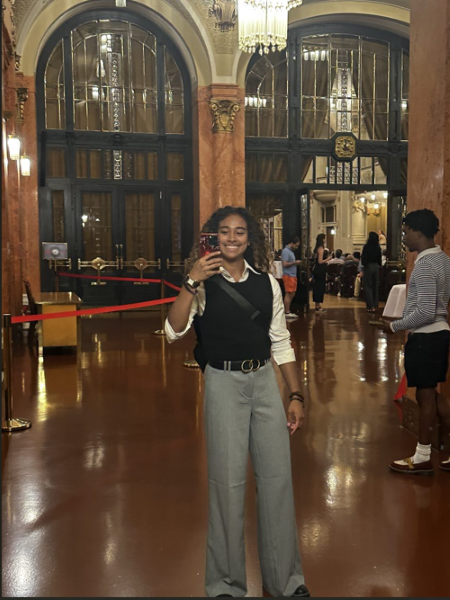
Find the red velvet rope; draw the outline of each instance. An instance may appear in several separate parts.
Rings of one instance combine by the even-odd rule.
[[[154,283],[161,283],[161,279],[149,279],[131,278],[121,277],[105,276],[99,275],[101,276],[96,276],[76,274],[62,273],[58,273],[58,277],[65,277],[85,279],[99,280],[112,281],[139,282]]]
[[[87,309],[72,311],[58,312],[41,315],[30,315],[18,317],[12,317],[11,321],[13,324],[18,323],[30,322],[69,317],[78,317],[90,315],[95,315],[144,308],[174,302],[176,298],[172,297],[173,298],[168,298],[131,304],[125,305]]]
[[[177,291],[181,291],[181,288],[173,284],[172,284],[165,280],[163,280],[164,284],[169,287]]]

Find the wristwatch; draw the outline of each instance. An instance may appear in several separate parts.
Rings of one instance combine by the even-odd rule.
[[[189,286],[194,289],[198,288],[199,287],[201,282],[195,280],[191,278],[189,274],[188,274],[185,279],[183,283],[187,284]]]

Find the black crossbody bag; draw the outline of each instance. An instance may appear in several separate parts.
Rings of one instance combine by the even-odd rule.
[[[217,285],[230,296],[255,324],[262,327],[256,320],[261,313],[233,287],[227,284],[221,275],[216,275],[209,279],[209,281]],[[197,344],[194,350],[194,356],[202,371],[204,372],[208,362],[201,342],[201,336],[200,329],[194,318],[194,328],[197,338]]]

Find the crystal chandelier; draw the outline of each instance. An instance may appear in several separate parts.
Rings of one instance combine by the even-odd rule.
[[[275,51],[284,49],[286,47],[288,26],[288,11],[302,4],[302,0],[238,0],[239,47],[242,51],[254,53],[258,47],[260,55],[269,53],[270,50]]]

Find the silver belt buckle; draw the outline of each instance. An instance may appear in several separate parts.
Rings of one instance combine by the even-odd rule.
[[[241,363],[241,370],[244,374],[245,373],[255,372],[259,370],[261,366],[261,364],[260,360],[253,361],[253,359],[247,359]],[[246,364],[248,364],[248,368],[245,367]]]

